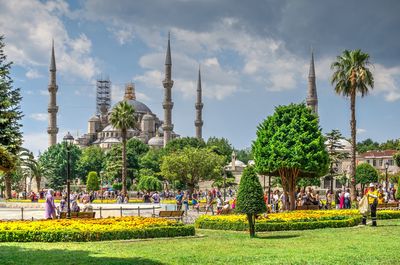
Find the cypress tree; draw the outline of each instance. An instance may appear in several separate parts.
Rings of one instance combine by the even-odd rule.
[[[237,212],[243,213],[247,215],[249,225],[250,237],[255,237],[255,219],[256,215],[261,213],[266,212],[266,205],[264,201],[263,190],[255,170],[252,166],[248,166],[250,167],[246,167],[241,178],[237,199]]]
[[[22,136],[21,129],[22,125],[20,122],[23,115],[20,109],[20,103],[22,98],[20,94],[20,88],[13,88],[13,81],[10,76],[10,73],[12,62],[7,62],[7,58],[4,52],[4,36],[0,36],[0,133],[0,144],[6,147],[6,148],[11,154],[15,156],[17,155],[22,144]],[[11,181],[12,183],[11,174],[13,172],[7,172],[5,176],[6,197],[11,198]]]

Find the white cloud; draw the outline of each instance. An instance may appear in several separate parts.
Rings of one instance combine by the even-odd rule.
[[[36,155],[40,152],[38,151],[43,152],[47,149],[48,145],[48,137],[47,133],[43,132],[44,133],[24,133],[23,136],[23,147],[24,147],[31,151]]]
[[[48,66],[50,61],[51,43],[52,38],[54,38],[55,44],[56,62],[59,73],[65,75],[87,79],[91,79],[98,71],[95,59],[90,55],[91,51],[91,42],[83,33],[75,38],[71,37],[68,33],[62,20],[63,15],[68,15],[69,11],[68,3],[60,0],[44,2],[34,0],[30,1],[0,1],[0,27],[3,33],[6,37],[6,52],[10,61],[14,61],[18,65],[24,67],[28,70],[27,77],[32,78],[38,77],[38,74],[33,71],[34,67],[41,66]]]
[[[362,128],[357,128],[356,130],[358,134],[362,134],[366,132],[367,132],[367,130]]]
[[[375,84],[372,93],[379,94],[383,94],[386,101],[392,102],[396,101],[400,99],[400,66],[390,67],[386,67],[380,64],[375,64],[373,69],[373,73],[375,80]]]
[[[30,118],[37,121],[47,121],[48,117],[48,114],[46,113],[33,113],[29,115]]]
[[[48,96],[49,94],[48,90],[39,90],[39,94],[43,96]]]
[[[38,78],[43,77],[36,69],[30,69],[25,73],[27,74],[25,74],[27,78],[32,79],[34,79]]]

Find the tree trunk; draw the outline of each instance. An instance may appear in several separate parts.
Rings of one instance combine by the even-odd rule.
[[[9,172],[4,175],[5,185],[6,195],[6,199],[12,199],[12,189],[11,187],[12,181],[10,173]]]
[[[356,95],[356,91],[355,87],[353,87],[351,93],[351,123],[350,121],[351,129],[351,140],[352,144],[351,157],[350,176],[351,178],[350,182],[351,196],[351,200],[354,201],[356,200],[355,191],[355,178],[356,158],[356,144],[357,146],[356,137],[356,120],[355,113]]]
[[[126,130],[123,130],[122,133],[122,157],[123,161],[122,172],[122,193],[125,195],[127,195],[127,185],[126,181],[127,171],[126,146]]]
[[[299,170],[295,168],[284,168],[279,170],[279,173],[281,177],[282,181],[282,185],[284,189],[284,193],[289,195],[289,209],[291,210],[295,210],[296,208],[295,188],[296,184],[297,177],[299,173]],[[287,202],[282,202],[285,203]]]
[[[247,217],[249,225],[249,229],[250,235],[251,238],[255,237],[255,214],[249,214],[248,212]]]
[[[37,192],[39,193],[40,192],[40,188],[41,176],[37,176],[35,177],[37,188]]]

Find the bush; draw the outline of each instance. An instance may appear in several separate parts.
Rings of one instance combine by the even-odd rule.
[[[94,171],[90,171],[87,178],[86,189],[88,191],[96,191],[100,189],[98,175],[97,177],[97,172]]]
[[[185,225],[164,219],[160,218],[128,217],[122,218],[113,218],[101,219],[81,220],[77,219],[71,220],[53,220],[31,221],[18,221],[0,222],[0,242],[56,242],[79,241],[91,241],[118,240],[142,238],[168,237],[183,236],[190,236],[195,235],[195,230],[193,225]]]
[[[299,211],[282,213],[270,214],[266,217],[260,217],[256,219],[255,228],[256,231],[271,231],[294,230],[300,230],[324,228],[351,227],[359,224],[362,217],[358,210],[328,210],[326,211],[320,210],[318,211]],[[220,215],[218,216],[202,216],[198,218],[195,224],[197,228],[208,229],[225,230],[244,231],[248,230],[248,226],[245,215]],[[378,219],[400,219],[400,210],[382,210],[377,212]]]
[[[255,215],[261,213],[266,212],[266,205],[264,201],[263,191],[257,175],[255,172],[254,168],[250,166],[251,167],[246,167],[241,178],[237,199],[237,206],[236,211],[242,213],[246,214],[248,219],[250,236],[253,237],[255,236]]]

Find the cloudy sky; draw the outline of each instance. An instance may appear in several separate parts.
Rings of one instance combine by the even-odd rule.
[[[158,0],[138,1],[124,0],[50,1],[22,0],[18,1],[0,0],[0,34],[5,34],[8,59],[14,62],[12,73],[16,85],[22,89],[23,99],[22,103],[25,146],[36,152],[47,148],[48,70],[52,38],[55,43],[59,92],[57,98],[59,107],[58,124],[60,130],[58,141],[68,131],[81,135],[87,130],[87,121],[95,112],[95,80],[101,76],[109,76],[112,82],[113,103],[121,100],[125,83],[132,81],[136,84],[137,97],[162,119],[163,71],[168,30],[171,34],[174,85],[173,90],[173,120],[175,131],[183,136],[194,136],[194,105],[198,64],[202,70],[204,97],[204,137],[227,137],[236,148],[249,147],[254,139],[257,125],[274,111],[274,106],[305,101],[311,46],[315,53],[320,122],[324,132],[339,128],[346,137],[350,136],[349,123],[350,114],[348,99],[335,95],[329,80],[331,75],[330,64],[344,49],[360,49],[370,54],[375,78],[375,87],[368,97],[357,99],[358,140],[369,138],[379,141],[400,137],[400,128],[396,113],[400,113],[400,15],[400,1],[392,0],[370,1],[334,0],[251,0],[247,1],[235,0]]]

